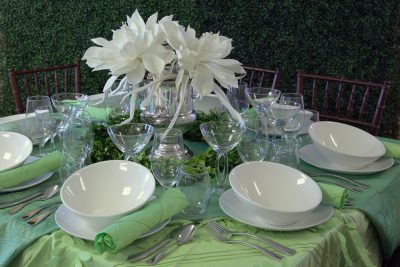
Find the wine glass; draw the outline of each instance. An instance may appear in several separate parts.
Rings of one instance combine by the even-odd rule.
[[[170,129],[164,128],[158,128],[155,132],[150,156],[151,168],[156,179],[162,187],[166,188],[175,186],[179,181],[182,176],[181,173],[181,169],[184,163],[185,157],[185,150],[182,131],[174,128]]]
[[[245,124],[245,130],[243,133],[242,138],[237,147],[238,152],[240,157],[244,162],[253,161],[263,161],[267,157],[268,153],[268,129],[267,122],[266,118],[254,116],[257,114],[243,114],[242,117]]]
[[[249,102],[246,95],[246,91],[248,87],[247,83],[243,82],[239,83],[238,88],[233,87],[229,87],[226,94],[232,107],[237,111],[242,114],[244,112],[249,109]]]
[[[140,152],[147,144],[151,138],[154,132],[154,127],[148,124],[138,123],[128,123],[130,124],[116,125],[112,125],[107,128],[107,132],[115,146],[125,155],[125,160],[129,160],[131,157],[134,162],[136,159],[136,154]]]
[[[51,96],[51,100],[54,106],[58,112],[65,114],[78,113],[84,109],[88,103],[89,101],[89,96],[85,94],[79,93],[59,93]]]
[[[64,119],[62,114],[53,112],[53,109],[51,105],[44,105],[46,106],[41,106],[35,109],[35,113],[36,117],[40,122],[41,127],[46,130],[49,136],[45,136],[47,137],[41,141],[44,141],[39,145],[39,149],[42,149],[46,143],[49,139],[51,140],[52,148],[54,148],[55,147],[54,142],[54,138],[61,124]]]
[[[203,136],[206,141],[210,146],[217,154],[216,167],[216,172],[217,187],[215,191],[218,193],[222,193],[224,189],[228,173],[228,158],[227,153],[238,145],[242,137],[242,135],[245,130],[244,125],[238,122],[228,121],[211,121],[209,122],[203,123],[200,125],[200,129]],[[220,165],[222,160],[222,166]]]
[[[24,126],[24,132],[26,136],[27,136],[32,140],[33,144],[40,144],[44,140],[43,138],[47,135],[45,131],[41,126],[40,122],[37,118],[34,110],[38,107],[46,105],[51,105],[50,97],[43,95],[38,95],[36,96],[31,96],[27,98],[26,109],[26,114]]]
[[[295,142],[298,135],[302,128],[303,128],[305,116],[304,105],[303,95],[298,93],[285,93],[280,96],[281,101],[285,102],[290,102],[295,103],[296,106],[299,106],[299,110],[293,118],[284,125],[283,130],[283,136],[287,141],[288,142]]]
[[[249,102],[256,110],[258,115],[260,116],[265,115],[266,110],[271,104],[271,103],[275,101],[280,97],[281,91],[277,90],[277,89],[261,87],[251,87],[246,89],[246,95]]]

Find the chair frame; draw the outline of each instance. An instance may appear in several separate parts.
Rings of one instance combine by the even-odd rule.
[[[276,70],[265,69],[248,66],[243,66],[247,73],[246,76],[250,73],[250,81],[248,85],[248,87],[255,87],[255,86],[261,87],[265,77],[265,75],[273,74],[274,75],[271,87],[272,88],[276,90],[280,80],[280,73],[279,68],[274,69]],[[261,73],[261,76],[259,81],[257,85],[253,84],[253,78],[255,77],[256,73]],[[242,82],[243,78],[239,80]]]
[[[21,91],[18,85],[17,76],[23,76],[23,80],[25,87],[25,92],[28,97],[34,95],[38,95],[43,94],[40,89],[41,89],[39,74],[44,74],[44,93],[49,96],[51,95],[50,88],[50,84],[49,80],[52,73],[55,89],[55,93],[59,93],[63,87],[64,92],[67,92],[68,86],[68,70],[74,70],[74,74],[75,78],[74,83],[75,92],[80,94],[81,90],[81,72],[80,61],[78,60],[72,64],[68,64],[46,67],[42,67],[31,69],[19,70],[9,69],[8,72],[11,87],[14,100],[16,107],[16,114],[24,113],[25,110],[21,95]],[[29,79],[33,74],[34,81],[33,85],[35,85],[33,89],[35,94],[33,94],[31,89]],[[57,71],[63,71],[63,77],[64,83],[60,86],[59,82],[60,78],[60,73],[57,73]]]
[[[358,126],[369,129],[369,132],[374,135],[378,135],[380,127],[382,116],[384,110],[388,92],[390,85],[390,81],[384,81],[383,84],[340,78],[310,74],[308,74],[301,70],[297,70],[297,93],[304,94],[304,79],[312,80],[311,97],[311,109],[317,109],[320,113],[320,118],[350,124],[357,127]],[[372,121],[366,121],[362,119],[366,113],[367,103],[371,90],[380,90],[379,97],[376,103],[376,107],[373,116]],[[326,112],[328,108],[328,102],[330,95],[329,86],[331,82],[339,85],[337,94],[335,100],[335,105],[334,110],[336,111],[336,115],[327,114]],[[344,85],[350,85],[351,87],[350,97],[345,112],[347,113],[343,116],[339,115],[340,107],[340,103],[339,101],[344,91]],[[357,87],[362,85],[365,89],[360,108],[358,111],[357,118],[351,116],[354,111],[354,105]],[[322,110],[317,108],[317,81],[325,82],[325,86],[323,94]]]

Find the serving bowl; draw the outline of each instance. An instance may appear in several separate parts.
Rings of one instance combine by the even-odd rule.
[[[12,132],[0,132],[0,172],[2,172],[19,166],[31,155],[33,147],[32,141],[24,135],[18,133]]]
[[[318,184],[305,174],[293,168],[280,164],[272,162],[260,161],[262,162],[249,162],[238,165],[231,172],[229,176],[229,180],[233,190],[238,195],[240,199],[254,206],[263,211],[264,215],[269,218],[269,223],[277,225],[288,225],[293,223],[309,213],[319,205],[322,199],[322,194]]]
[[[336,122],[324,121],[320,121],[309,126],[309,134],[315,146],[322,155],[327,159],[347,169],[359,169],[372,163],[385,154],[385,147],[377,138],[365,131],[350,125]]]
[[[104,228],[119,218],[140,208],[151,198],[155,189],[155,180],[151,172],[145,167],[139,164],[133,162],[121,160],[111,160],[96,163],[83,168],[75,172],[66,180],[61,188],[60,196],[63,203],[66,207],[93,227],[100,229]]]

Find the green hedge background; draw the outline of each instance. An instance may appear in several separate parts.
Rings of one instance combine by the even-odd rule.
[[[159,11],[159,17],[172,14],[183,25],[190,25],[200,34],[207,31],[218,32],[233,39],[234,49],[230,57],[238,60],[247,65],[269,68],[280,68],[282,75],[280,87],[283,91],[295,91],[295,72],[299,69],[318,74],[379,82],[390,80],[391,86],[382,124],[382,135],[395,138],[399,113],[400,55],[399,38],[400,2],[396,0],[382,1],[360,1],[346,0],[340,1],[318,0],[299,1],[287,0],[278,1],[238,0],[174,0],[130,1],[126,0],[112,1],[98,0],[94,1],[76,0],[38,0],[34,1],[18,0],[2,0],[0,7],[0,96],[0,117],[15,112],[7,75],[7,68],[17,69],[68,63],[82,57],[87,48],[93,45],[89,40],[96,37],[111,38],[112,29],[117,29],[137,8],[145,20],[154,12]],[[107,71],[93,72],[83,62],[82,67],[82,91],[88,93],[100,93],[107,78]]]

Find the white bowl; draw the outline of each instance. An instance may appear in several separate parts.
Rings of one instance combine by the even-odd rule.
[[[231,172],[229,176],[229,180],[233,190],[244,201],[262,209],[266,216],[270,219],[269,223],[277,225],[288,225],[293,223],[309,213],[319,205],[322,199],[322,193],[317,183],[305,174],[293,168],[281,164],[270,162],[248,162],[236,166]]]
[[[0,132],[0,172],[2,172],[16,167],[20,165],[31,155],[33,147],[31,140],[27,137],[21,134],[13,132]]]
[[[103,228],[125,215],[134,211],[142,207],[152,196],[155,189],[155,180],[151,172],[145,167],[139,164],[128,161],[118,160],[110,160],[96,163],[83,168],[72,174],[63,184],[60,194],[63,204],[93,227],[99,228]]]
[[[309,126],[309,134],[316,147],[325,158],[348,169],[359,169],[372,163],[385,154],[385,147],[378,139],[367,132],[355,127],[341,123],[326,121],[320,121]]]

